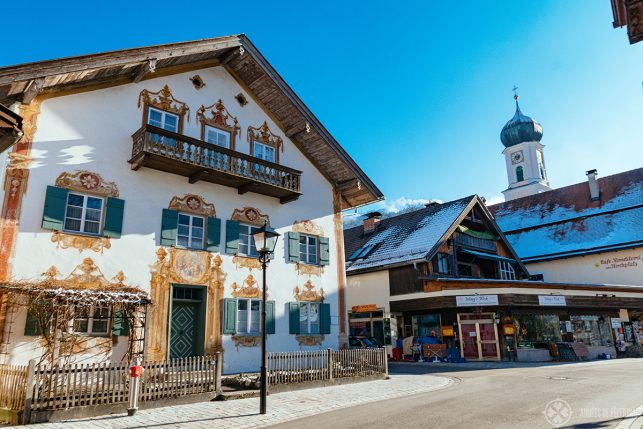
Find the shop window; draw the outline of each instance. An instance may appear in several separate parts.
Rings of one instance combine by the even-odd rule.
[[[426,314],[424,315],[412,316],[412,328],[413,336],[417,336],[419,337],[426,336],[430,336],[433,331],[436,335],[440,335],[440,329],[441,325],[440,320],[440,314]]]
[[[518,347],[525,348],[547,348],[547,344],[551,342],[557,342],[561,341],[560,323],[558,315],[552,314],[519,314],[514,317],[517,330]]]
[[[78,232],[99,235],[101,230],[103,207],[104,202],[103,198],[75,193],[70,192],[67,197],[67,202],[65,215],[64,228],[65,231]]]
[[[95,336],[104,336],[108,334],[110,321],[110,308],[102,306],[92,306],[76,307],[73,322],[73,332]]]
[[[507,280],[515,280],[516,278],[515,271],[511,263],[507,261],[498,261],[498,269],[500,277],[500,279]]]
[[[319,315],[320,311],[320,303],[305,302],[299,304],[299,317],[300,322],[299,333],[302,334],[320,334],[320,319]]]
[[[566,333],[571,333],[575,342],[582,342],[589,346],[612,346],[612,340],[611,327],[605,322],[605,318],[597,315],[587,315],[575,316],[571,315],[569,321],[561,323],[561,329]]]
[[[260,334],[261,307],[261,301],[254,299],[239,299],[237,309],[237,322],[236,333],[241,334]]]

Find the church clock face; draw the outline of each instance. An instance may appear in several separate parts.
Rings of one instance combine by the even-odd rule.
[[[513,164],[517,164],[522,162],[524,158],[523,153],[522,151],[517,151],[511,154],[512,165]]]

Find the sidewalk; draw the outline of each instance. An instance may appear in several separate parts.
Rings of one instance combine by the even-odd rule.
[[[390,379],[281,393],[269,395],[267,405],[268,412],[265,416],[258,414],[259,398],[253,398],[219,402],[208,402],[139,411],[134,417],[127,417],[126,413],[57,423],[50,423],[24,426],[33,429],[76,428],[138,428],[147,427],[158,428],[171,427],[210,428],[216,425],[217,428],[239,428],[262,427],[322,413],[372,402],[432,391],[447,387],[452,383],[451,379],[432,375],[392,375]]]

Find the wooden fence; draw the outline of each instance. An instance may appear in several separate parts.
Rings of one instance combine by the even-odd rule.
[[[268,383],[272,385],[287,384],[314,381],[332,380],[336,378],[359,377],[388,373],[388,367],[386,350],[382,348],[374,349],[332,350],[333,349],[314,351],[286,352],[269,353],[267,366],[268,370]]]
[[[28,373],[28,366],[22,366],[0,365],[0,409],[4,409],[18,411],[22,410],[24,405],[25,395]]]

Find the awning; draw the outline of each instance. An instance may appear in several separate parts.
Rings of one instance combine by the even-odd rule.
[[[487,231],[476,231],[466,227],[466,226],[462,225],[458,225],[457,230],[462,233],[480,239],[493,240],[498,238],[492,233]]]
[[[512,263],[516,263],[516,260],[509,258],[503,257],[498,255],[481,252],[476,251],[467,249],[462,249],[461,251],[475,256],[484,259],[496,261],[502,261]]]

